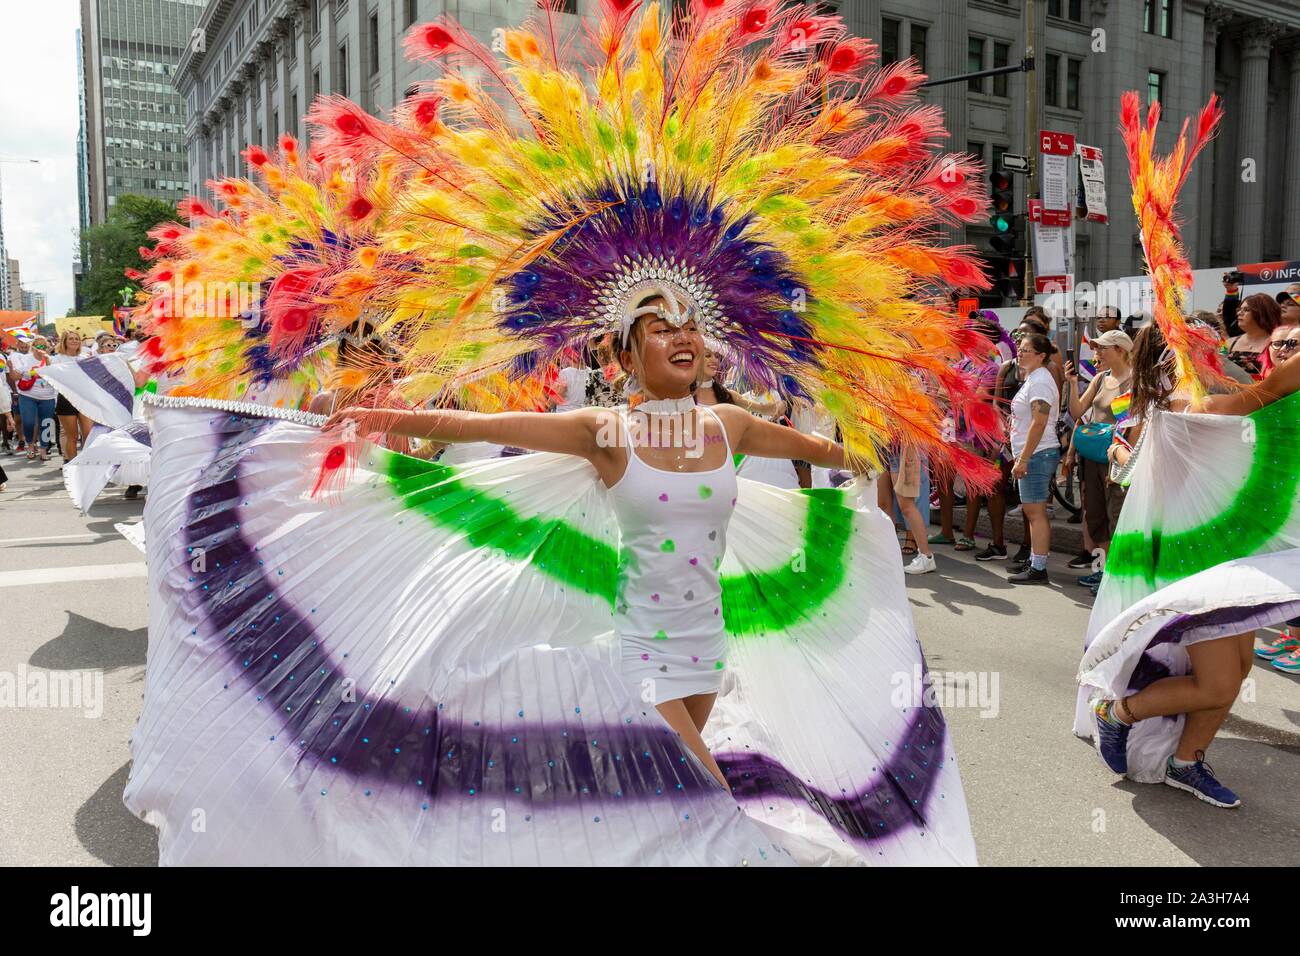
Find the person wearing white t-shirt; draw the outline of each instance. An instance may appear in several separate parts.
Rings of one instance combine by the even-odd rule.
[[[1010,405],[1010,441],[1014,462],[1012,474],[1018,481],[1023,513],[1029,533],[1030,553],[1029,564],[1013,568],[1009,580],[1014,583],[1048,583],[1046,564],[1050,548],[1050,523],[1046,511],[1050,482],[1058,466],[1060,450],[1056,429],[1060,406],[1060,390],[1048,366],[1057,349],[1046,335],[1034,333],[1020,339],[1016,362],[1024,382]]]
[[[36,456],[38,439],[40,446],[40,460],[47,461],[55,436],[55,409],[57,392],[49,383],[36,374],[36,370],[50,365],[49,341],[42,336],[33,337],[29,353],[11,355],[10,363],[18,388],[19,405],[28,460],[33,460]]]
[[[558,375],[560,387],[559,391],[560,397],[554,408],[554,412],[565,412],[585,407],[587,403],[587,391],[589,380],[593,370],[585,367],[568,366],[559,370]]]

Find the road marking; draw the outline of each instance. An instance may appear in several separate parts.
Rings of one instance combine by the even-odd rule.
[[[16,586],[35,585],[142,577],[147,577],[147,565],[143,562],[119,564],[46,568],[7,572],[0,572],[0,588]]]
[[[8,545],[60,540],[91,539],[109,536],[88,532],[75,534],[34,537],[24,537],[8,539],[0,539],[0,545]]]

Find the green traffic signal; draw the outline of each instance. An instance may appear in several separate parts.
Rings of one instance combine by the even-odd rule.
[[[1012,221],[1010,216],[1002,214],[996,214],[990,218],[990,224],[996,232],[1001,234],[1009,232],[1012,227]]]

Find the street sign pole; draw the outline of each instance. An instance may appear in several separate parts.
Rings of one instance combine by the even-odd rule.
[[[1001,157],[1001,170],[1005,172],[1011,172],[1021,174],[1029,174],[1031,166],[1029,157],[1017,154],[1004,153]]]
[[[1037,195],[1039,185],[1037,164],[1033,158],[1039,146],[1040,134],[1040,124],[1038,107],[1037,72],[1032,77],[1026,73],[1026,95],[1025,138],[1027,158],[1029,165],[1028,196]],[[1028,306],[1033,300],[1035,284],[1031,243],[1032,227],[1027,226],[1024,265],[1024,288],[1021,306]],[[1035,42],[1034,15],[1036,0],[1025,0],[1026,46],[1026,57],[1033,59]]]

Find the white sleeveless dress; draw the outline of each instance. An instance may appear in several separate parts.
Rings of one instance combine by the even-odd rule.
[[[736,504],[737,484],[727,430],[712,410],[700,405],[698,414],[709,414],[720,426],[727,453],[720,467],[696,473],[664,471],[646,464],[629,444],[626,473],[608,490],[620,529],[619,568],[614,614],[622,675],[638,688],[643,701],[657,703],[720,690],[726,657],[726,638],[722,612],[719,568],[726,548],[726,531]]]

